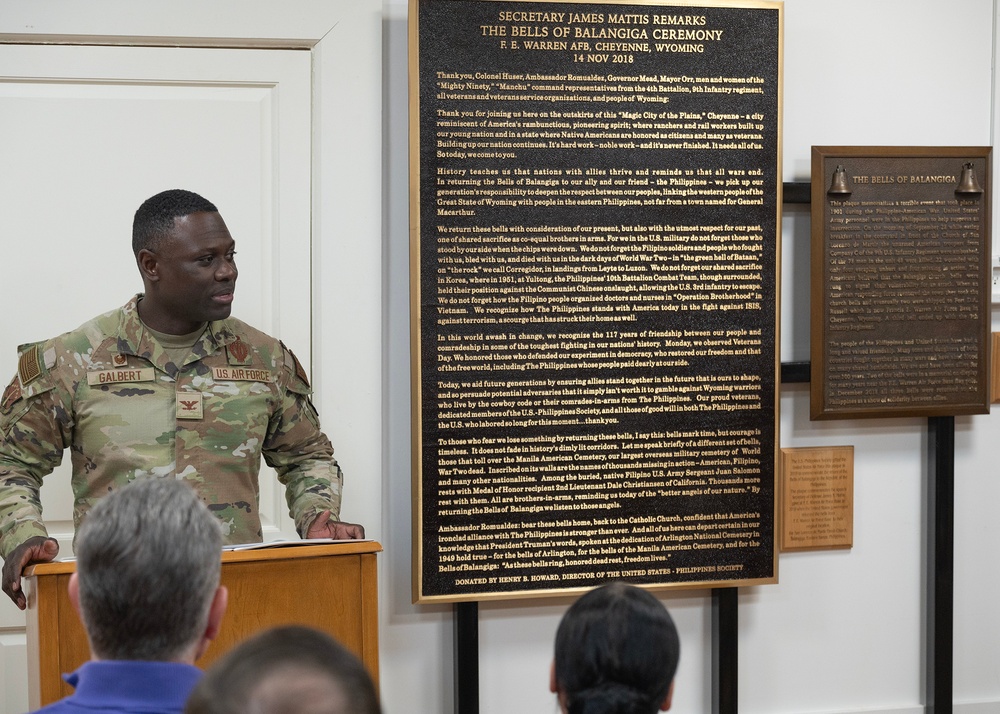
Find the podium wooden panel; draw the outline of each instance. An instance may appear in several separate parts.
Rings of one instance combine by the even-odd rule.
[[[242,551],[225,551],[222,555],[222,584],[228,588],[230,598],[220,634],[197,664],[204,669],[236,644],[258,631],[285,624],[306,624],[331,634],[360,658],[378,683],[378,623],[376,555],[383,548],[373,540],[344,543],[297,545]],[[69,695],[73,690],[63,682],[61,674],[73,671],[90,657],[85,631],[68,598],[67,584],[76,567],[74,561],[39,564],[27,569],[23,581],[27,598],[27,642],[30,708],[34,709]]]

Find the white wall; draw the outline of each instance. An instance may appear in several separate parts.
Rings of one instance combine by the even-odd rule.
[[[924,693],[923,632],[927,422],[921,418],[809,422],[809,385],[782,386],[781,445],[786,447],[852,444],[855,448],[855,541],[853,550],[781,555],[779,585],[742,589],[740,596],[739,711],[747,713],[922,711]],[[991,145],[994,9],[990,0],[785,0],[783,180],[809,181],[811,145]],[[386,712],[453,712],[452,608],[410,605],[410,470],[407,161],[407,2],[384,0],[385,309],[385,454],[382,583],[382,688]],[[1000,499],[993,446],[1000,435],[1000,416],[956,418],[955,711],[969,714],[1000,711],[1000,619],[994,599],[1000,587],[1000,522],[993,507]],[[480,606],[481,711],[485,714],[556,711],[547,683],[552,637],[568,599],[538,599]],[[704,590],[662,596],[681,628],[683,651],[672,712],[691,714],[711,711],[710,594]],[[789,206],[784,213],[781,360],[809,360],[809,207]]]

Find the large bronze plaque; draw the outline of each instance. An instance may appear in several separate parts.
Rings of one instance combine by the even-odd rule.
[[[991,149],[987,147],[812,147],[812,232],[811,415],[813,419],[977,414],[989,412],[990,238]]]
[[[612,577],[665,588],[764,583],[776,580],[775,511],[776,436],[781,4],[767,2],[653,3],[411,1],[411,191],[414,423],[414,598],[422,602],[521,597],[588,588]]]

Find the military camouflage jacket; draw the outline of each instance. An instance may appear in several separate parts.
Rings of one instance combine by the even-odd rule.
[[[31,536],[46,535],[38,496],[43,477],[61,462],[64,449],[71,449],[75,526],[94,503],[111,490],[141,477],[170,477],[186,479],[223,523],[228,543],[256,542],[262,538],[258,506],[260,458],[274,468],[286,490],[287,503],[301,535],[322,510],[331,509],[333,519],[339,516],[342,475],[309,397],[311,389],[295,357],[278,341],[234,318],[210,323],[182,365],[175,365],[138,319],[138,295],[121,309],[104,314],[61,337],[20,347],[18,371],[0,401],[0,556],[6,557],[13,548]]]

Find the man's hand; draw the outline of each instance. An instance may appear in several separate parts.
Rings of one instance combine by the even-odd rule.
[[[306,538],[329,538],[338,540],[357,539],[364,539],[365,535],[364,527],[360,525],[330,520],[331,512],[326,509],[315,519],[307,531]]]
[[[30,564],[52,561],[57,555],[59,551],[58,542],[54,539],[41,536],[33,536],[18,546],[12,551],[4,562],[2,570],[2,591],[7,594],[19,609],[24,610],[26,606],[26,599],[21,589],[21,572]]]

